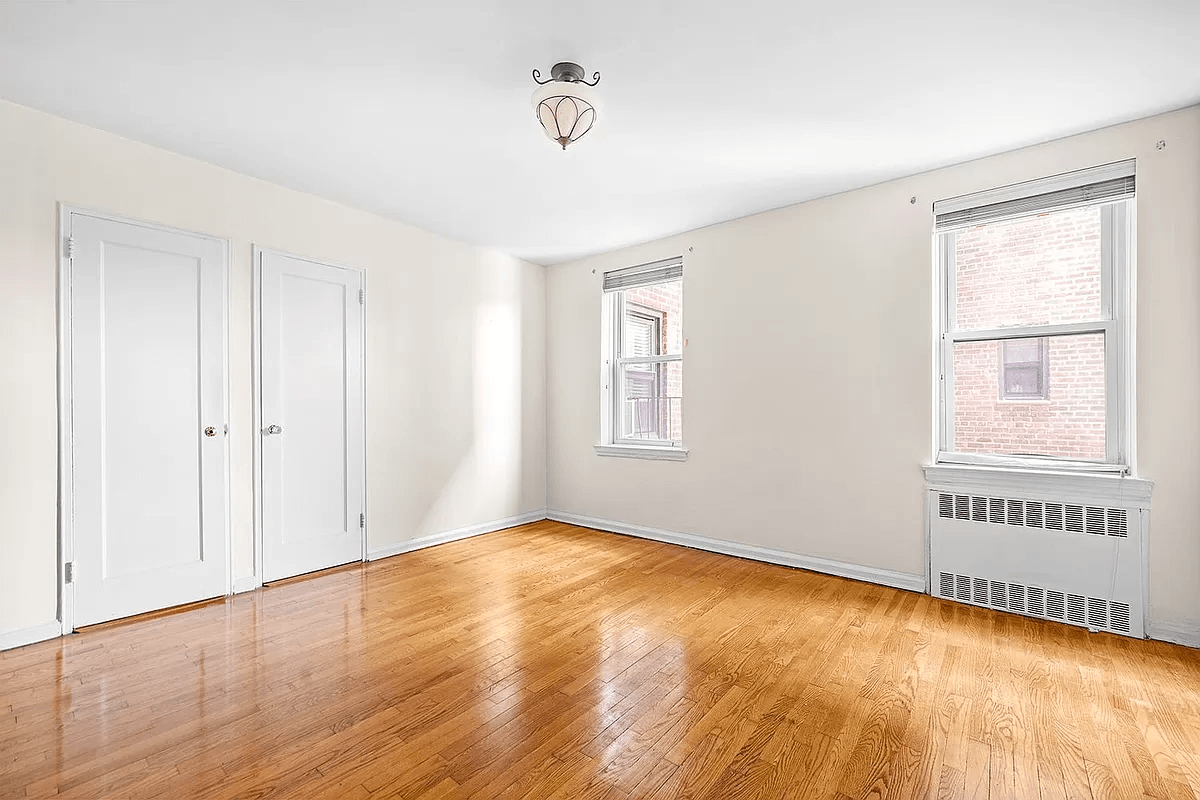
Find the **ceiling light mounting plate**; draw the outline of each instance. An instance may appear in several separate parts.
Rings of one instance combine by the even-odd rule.
[[[538,85],[544,85],[553,81],[572,83],[582,83],[589,86],[596,86],[600,78],[600,72],[595,72],[590,82],[585,79],[585,71],[581,66],[573,62],[558,62],[551,69],[551,78],[542,81],[540,70],[536,69],[532,71],[533,78]]]

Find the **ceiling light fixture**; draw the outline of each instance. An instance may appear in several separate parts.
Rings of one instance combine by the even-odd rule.
[[[532,75],[539,88],[534,92],[532,100],[535,113],[547,136],[561,146],[564,151],[569,144],[577,141],[590,131],[596,120],[596,93],[591,90],[599,83],[600,73],[596,71],[590,83],[584,80],[584,69],[574,62],[560,62],[551,67],[551,79],[543,81],[539,70],[533,69]]]

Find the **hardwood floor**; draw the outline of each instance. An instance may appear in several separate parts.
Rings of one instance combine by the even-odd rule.
[[[1193,651],[958,605],[911,593],[553,523],[544,522],[280,584],[178,613],[95,628],[78,635],[0,654],[0,797],[331,798],[865,798],[1180,798],[1200,793],[1200,657]]]

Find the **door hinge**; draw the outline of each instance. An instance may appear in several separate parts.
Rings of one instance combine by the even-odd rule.
[[[65,255],[68,260],[73,259],[75,247],[75,241],[73,237],[66,237],[64,244],[64,251]]]
[[[365,304],[365,289],[360,289],[358,293],[359,300],[360,304]]]
[[[67,562],[64,566],[64,584],[72,584],[74,576],[74,568],[73,562]]]
[[[360,529],[366,528],[365,527],[365,513],[360,513]]]

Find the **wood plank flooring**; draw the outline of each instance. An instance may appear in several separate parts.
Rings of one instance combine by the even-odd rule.
[[[280,584],[178,613],[118,624],[0,654],[0,797],[163,798],[676,798],[1042,798],[1046,800],[1190,798],[1200,793],[1200,659],[1195,651],[957,605],[917,594],[553,523],[544,522]]]

